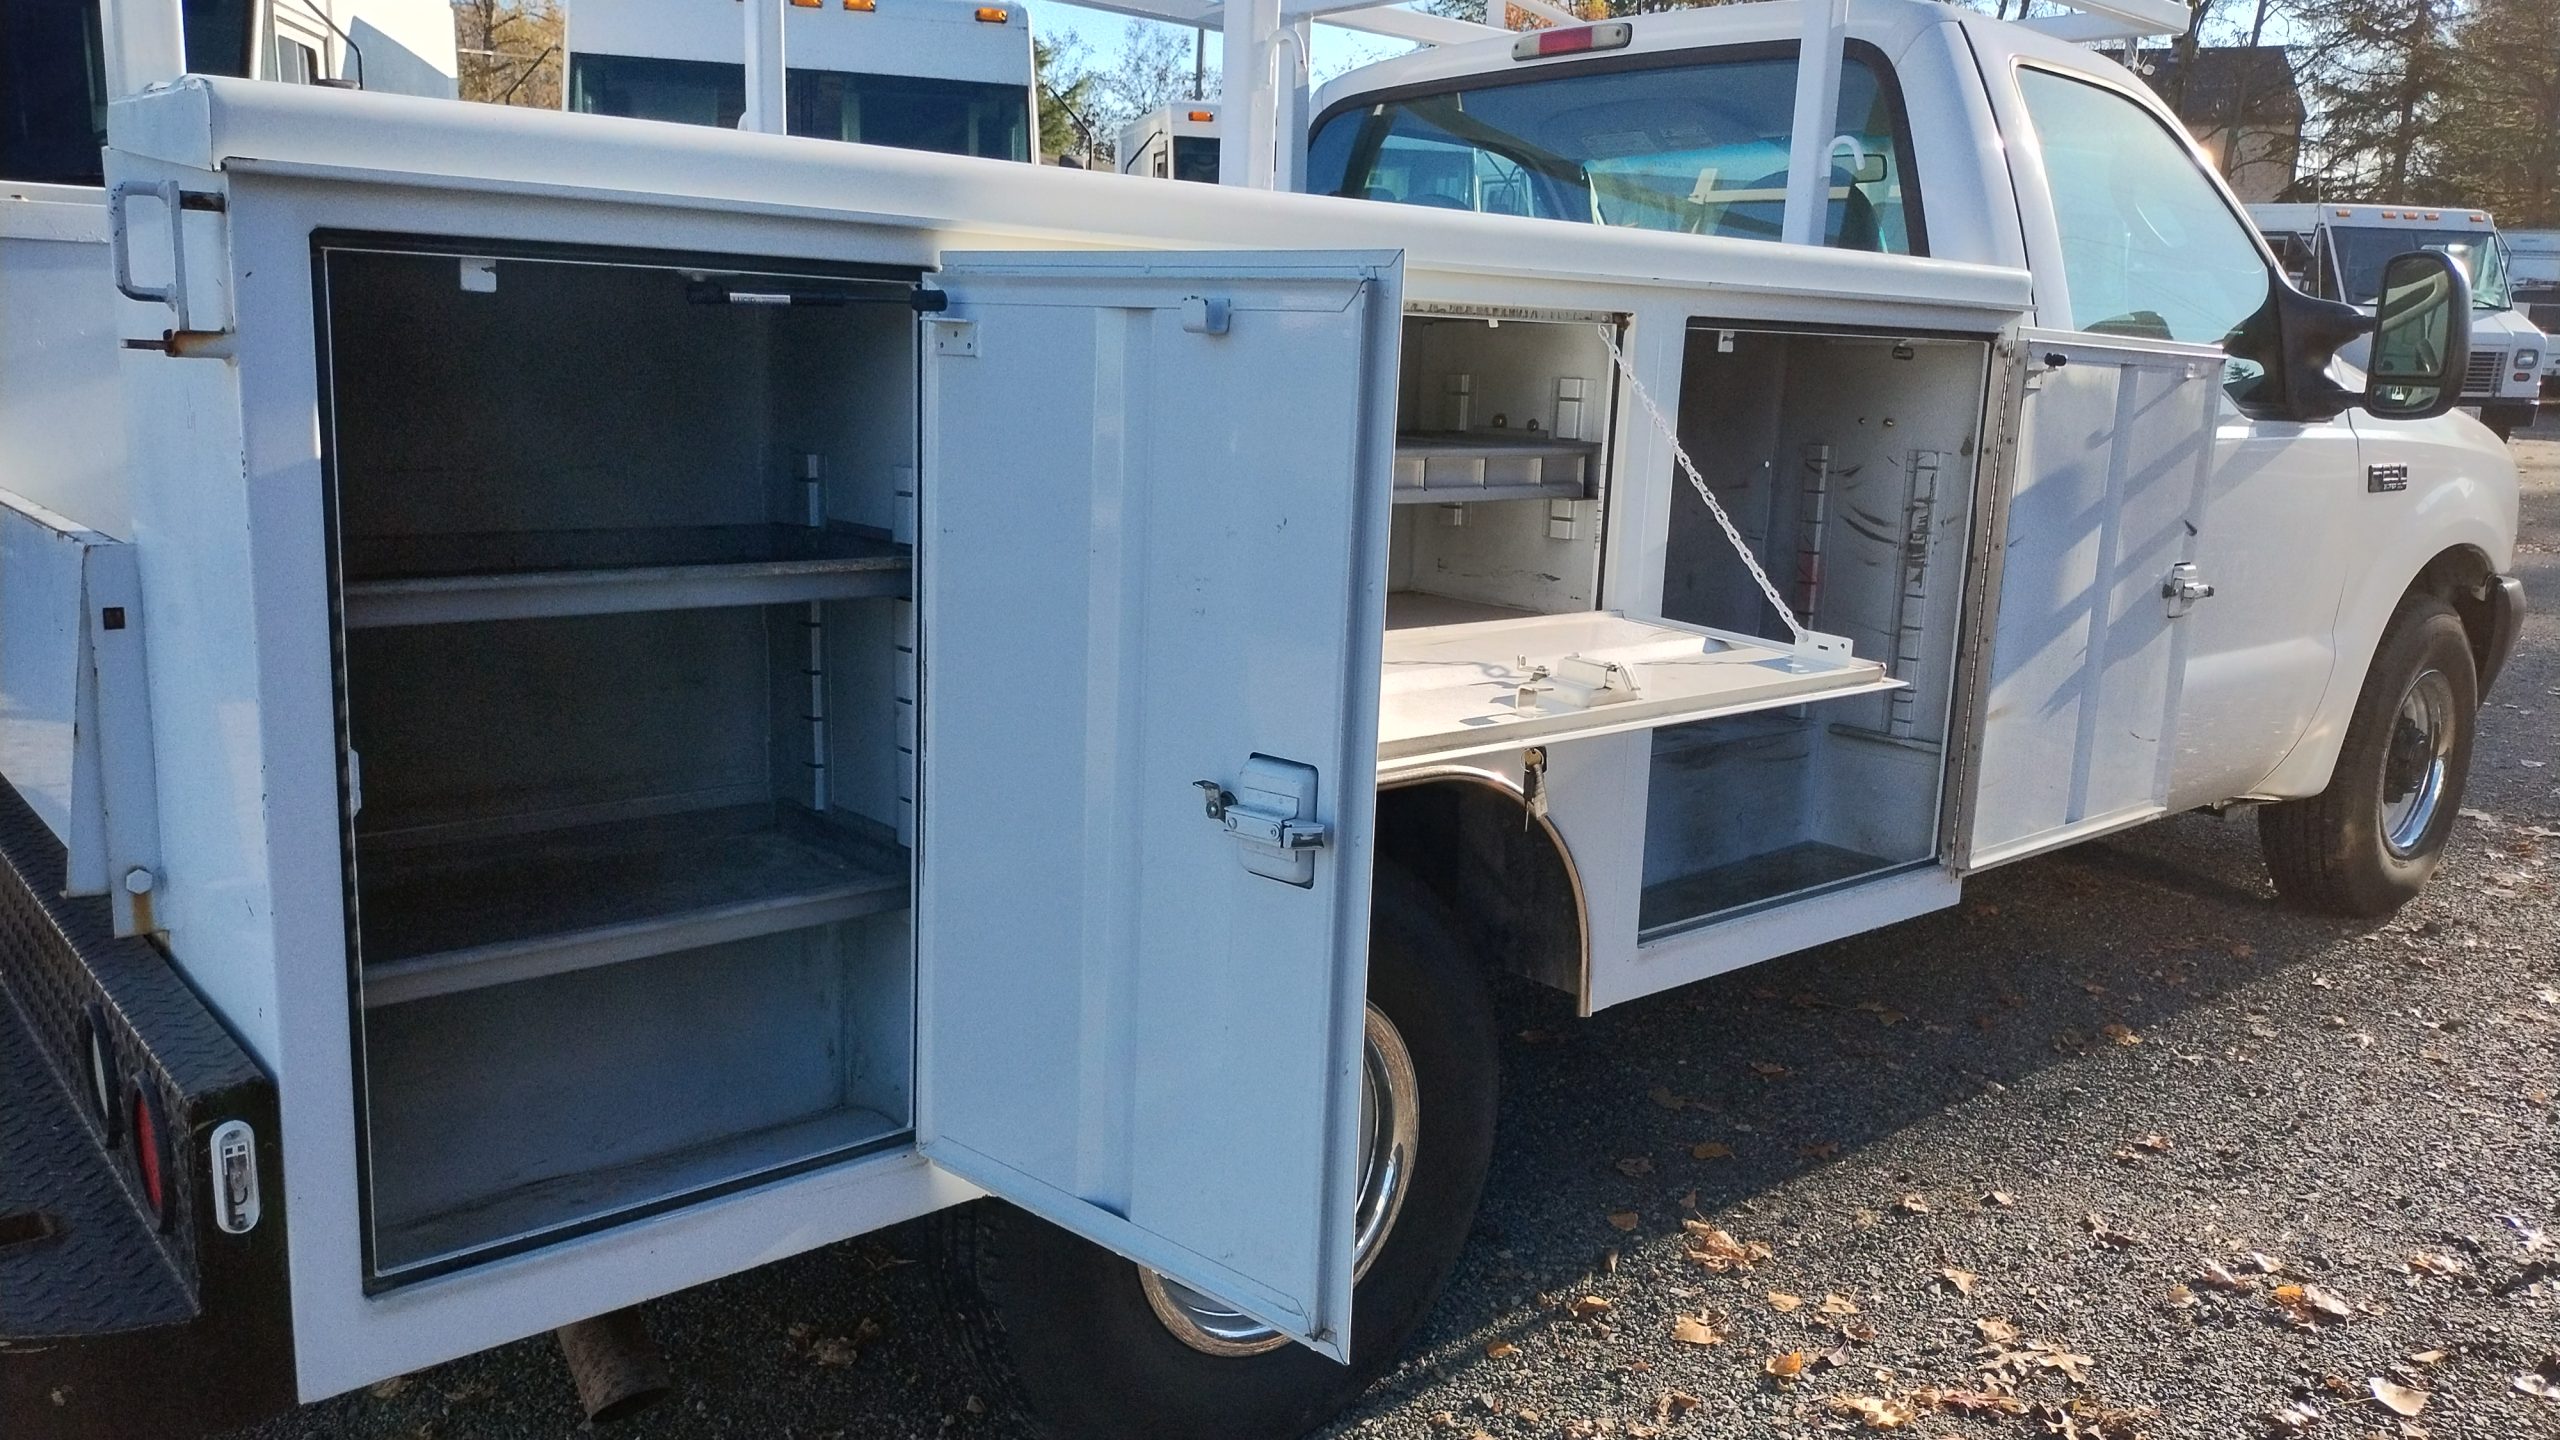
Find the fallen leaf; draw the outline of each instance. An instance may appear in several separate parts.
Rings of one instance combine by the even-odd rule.
[[[2198,1282],[2212,1289],[2230,1292],[2243,1292],[2254,1288],[2255,1282],[2235,1275],[2218,1263],[2207,1262],[2197,1277]]]
[[[1567,1312],[1575,1319],[1588,1319],[1610,1312],[1613,1303],[1604,1297],[1593,1295],[1585,1295],[1573,1301],[1567,1307]]]
[[[1867,1429],[1885,1430],[1899,1428],[1918,1418],[1919,1410],[1911,1399],[1874,1396],[1831,1396],[1825,1403],[1834,1414],[1857,1417]]]
[[[1805,1369],[1808,1357],[1801,1351],[1792,1351],[1768,1357],[1764,1363],[1764,1374],[1782,1381],[1791,1381],[1799,1377]]]
[[[2412,1363],[2428,1366],[2433,1366],[2448,1358],[2451,1352],[2441,1349],[2436,1349],[2413,1353],[2407,1357]]]
[[[1692,1102],[1686,1097],[1680,1095],[1663,1086],[1655,1086],[1649,1092],[1649,1098],[1658,1106],[1676,1112],[1684,1109]]]
[[[1772,1253],[1768,1246],[1759,1242],[1739,1242],[1729,1233],[1703,1220],[1683,1220],[1682,1225],[1688,1237],[1687,1257],[1714,1273],[1750,1270],[1755,1264],[1770,1258]]]
[[[1924,1196],[1916,1193],[1910,1193],[1902,1196],[1898,1202],[1896,1208],[1907,1214],[1927,1214],[1932,1212]]]
[[[368,1395],[376,1399],[390,1399],[402,1393],[412,1382],[411,1376],[397,1375],[378,1381],[367,1387]]]
[[[1857,1343],[1873,1343],[1880,1335],[1875,1327],[1860,1320],[1853,1320],[1842,1321],[1837,1327],[1839,1333],[1845,1338]]]
[[[2422,1252],[2409,1256],[2406,1263],[2410,1273],[2414,1275],[2447,1276],[2462,1274],[2464,1268],[2460,1261],[2450,1256],[2439,1253]]]
[[[2401,1417],[2414,1417],[2423,1411],[2430,1397],[2430,1392],[2407,1387],[2379,1377],[2370,1377],[2368,1383],[2371,1395],[2379,1403]]]
[[[1924,1389],[1914,1393],[1914,1400],[1933,1409],[1966,1416],[2018,1416],[2027,1413],[2028,1405],[2013,1396],[1985,1390],[1958,1390]]]
[[[1751,1069],[1763,1078],[1769,1080],[1777,1080],[1786,1078],[1792,1073],[1786,1066],[1772,1062],[1754,1061],[1749,1063]]]
[[[1621,1159],[1615,1162],[1615,1167],[1621,1174],[1631,1178],[1641,1178],[1654,1172],[1654,1162],[1649,1158],[1640,1156]]]
[[[1798,1152],[1802,1157],[1817,1161],[1828,1161],[1838,1156],[1842,1148],[1841,1143],[1836,1141],[1823,1141],[1799,1146]]]
[[[2174,1148],[2174,1143],[2168,1136],[2154,1132],[2146,1134],[2131,1141],[2134,1147],[2154,1153],[2166,1153]]]
[[[2099,1214],[2093,1212],[2085,1217],[2084,1228],[2100,1243],[2115,1248],[2133,1248],[2140,1243],[2134,1235],[2112,1229]]]
[[[1506,1340],[1496,1340],[1487,1343],[1483,1350],[1487,1358],[1496,1360],[1509,1358],[1519,1353],[1517,1345]]]
[[[2139,1046],[2142,1042],[2140,1035],[2130,1027],[2121,1023],[2111,1023],[2102,1027],[2100,1032],[2120,1046]]]
[[[1974,1326],[1986,1341],[1994,1345],[2005,1346],[2018,1340],[2021,1332],[2011,1323],[2002,1317],[1984,1317],[1974,1320]]]
[[[1837,1316],[1851,1316],[1861,1313],[1859,1307],[1849,1298],[1835,1293],[1826,1295],[1818,1308],[1823,1315]]]
[[[1721,1343],[1726,1337],[1716,1329],[1707,1317],[1683,1315],[1675,1318],[1672,1335],[1676,1342],[1698,1346],[1711,1346]]]
[[[1974,1273],[1950,1267],[1941,1269],[1938,1273],[1941,1279],[1959,1294],[1970,1297],[1973,1293],[1977,1278]]]
[[[2291,1435],[2302,1435],[2321,1419],[2321,1411],[2302,1401],[2292,1401],[2267,1416],[2269,1424],[2280,1433]]]
[[[1657,1419],[1665,1421],[1674,1420],[1697,1408],[1702,1402],[1699,1397],[1680,1390],[1675,1389],[1664,1392],[1657,1400],[1655,1410]]]
[[[1792,1313],[1800,1309],[1804,1302],[1799,1296],[1772,1291],[1767,1293],[1767,1301],[1771,1307],[1781,1313]]]
[[[2276,1287],[2270,1294],[2271,1302],[2284,1313],[2289,1322],[2300,1328],[2312,1328],[2324,1319],[2341,1321],[2351,1318],[2353,1310],[2341,1297],[2316,1285],[2287,1283]]]
[[[1701,1161],[1732,1158],[1735,1153],[1730,1147],[1722,1143],[1709,1141],[1696,1144],[1689,1149],[1693,1159]]]
[[[2016,1204],[2014,1196],[2004,1191],[1994,1190],[1987,1193],[1983,1198],[1983,1203],[1996,1208],[2011,1208]]]
[[[2199,1305],[2203,1302],[2188,1285],[2181,1283],[2171,1285],[2165,1302],[2172,1308],[2191,1308]]]

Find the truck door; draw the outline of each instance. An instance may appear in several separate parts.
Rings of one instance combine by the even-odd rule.
[[[934,1162],[1003,1197],[1341,1359],[1349,1342],[1357,1117],[1401,262],[1395,253],[979,255],[952,257],[942,277],[949,308],[923,321],[924,464],[920,488],[919,1145]]]
[[[2014,469],[1994,520],[1992,558],[1998,594],[1977,691],[1979,741],[1956,851],[1962,870],[1981,869],[2160,814],[2166,808],[2188,641],[2181,619],[2203,595],[2194,564],[2208,488],[2223,358],[2217,348],[2028,329],[2020,337],[2013,393],[2020,394]]]

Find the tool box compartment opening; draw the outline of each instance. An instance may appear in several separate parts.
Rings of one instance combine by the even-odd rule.
[[[1990,360],[1985,340],[1733,329],[1700,322],[1688,334],[1678,417],[1684,447],[1772,583],[1807,629],[1848,637],[1857,655],[1882,662],[1895,688],[1661,729],[1654,734],[1640,927],[1649,938],[1779,899],[1806,895],[1939,858],[1946,763]],[[1781,639],[1789,633],[1686,480],[1674,482],[1662,580],[1663,614],[1675,620]]]
[[[499,254],[346,237],[321,244],[325,458],[337,543],[340,726],[369,1267],[376,1283],[397,1283],[903,1138],[910,1126],[913,968],[908,918],[913,798],[915,325],[904,280],[617,254]]]

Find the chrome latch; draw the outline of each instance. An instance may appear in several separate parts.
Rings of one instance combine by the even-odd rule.
[[[259,1222],[262,1210],[255,1153],[254,1130],[245,1122],[232,1119],[217,1127],[210,1138],[211,1170],[215,1221],[224,1234],[239,1235],[249,1233]]]
[[[1252,873],[1302,887],[1313,883],[1314,853],[1330,844],[1330,827],[1314,817],[1318,780],[1313,767],[1257,755],[1249,759],[1232,789],[1212,779],[1193,782],[1203,794],[1206,817],[1217,822],[1238,842],[1243,865]]]
[[[2197,563],[2183,561],[2174,563],[2159,592],[2166,603],[2166,614],[2172,619],[2187,614],[2196,602],[2215,595],[2215,587],[2202,579]]]

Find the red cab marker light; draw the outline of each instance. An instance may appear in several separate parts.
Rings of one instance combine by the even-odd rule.
[[[1630,44],[1632,31],[1630,22],[1614,21],[1590,25],[1552,28],[1525,33],[1515,40],[1512,53],[1514,60],[1521,60],[1623,48]]]

